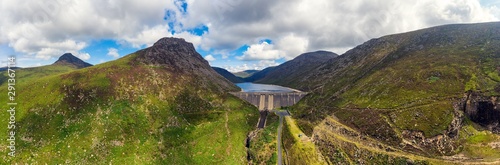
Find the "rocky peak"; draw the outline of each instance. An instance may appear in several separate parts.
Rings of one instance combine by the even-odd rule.
[[[70,53],[66,53],[59,57],[59,59],[52,65],[70,65],[80,69],[81,68],[89,67],[92,66],[91,64],[87,63],[80,59]]]
[[[143,50],[144,52],[139,56],[138,60],[146,64],[155,65],[166,65],[174,67],[181,70],[190,66],[200,67],[201,64],[206,65],[206,67],[210,67],[207,61],[201,57],[200,53],[197,53],[192,43],[187,42],[183,39],[170,37],[166,37],[159,40],[151,47]]]
[[[179,75],[193,75],[200,85],[210,86],[207,84],[218,84],[223,90],[230,89],[232,90],[237,89],[234,85],[212,69],[209,64],[195,49],[192,43],[187,42],[183,39],[179,38],[166,37],[159,40],[152,46],[137,52],[138,56],[136,57],[137,62],[149,65],[161,67],[171,71],[172,72]]]

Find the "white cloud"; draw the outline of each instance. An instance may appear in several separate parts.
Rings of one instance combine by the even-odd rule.
[[[157,40],[167,33],[154,33],[154,37],[148,35],[148,32],[153,32],[158,31],[158,26],[166,24],[163,19],[165,10],[175,8],[174,3],[162,0],[152,0],[147,3],[137,0],[127,0],[119,1],[115,0],[103,1],[96,0],[80,1],[53,0],[49,1],[25,0],[21,2],[12,0],[5,0],[0,3],[0,11],[2,11],[2,16],[0,19],[0,44],[8,43],[15,51],[41,59],[48,59],[59,56],[56,52],[80,51],[85,48],[90,40],[108,39],[125,40],[135,45],[148,44],[150,40]]]
[[[115,48],[108,48],[108,52],[107,55],[110,56],[115,57],[113,58],[118,58],[120,56],[117,49]]]
[[[80,58],[80,59],[85,61],[90,59],[91,58],[90,54],[82,52],[73,52],[72,54],[77,57]]]
[[[254,64],[254,67],[258,69],[259,70],[264,69],[271,66],[276,66],[281,65],[273,60],[262,60],[260,61],[258,62],[260,63]]]
[[[194,26],[200,24],[210,24],[210,32],[205,36],[202,44],[215,49],[226,49],[233,50],[244,44],[253,43],[260,38],[265,37],[277,42],[275,49],[283,50],[287,59],[307,51],[323,50],[342,51],[360,44],[370,39],[390,34],[410,31],[437,25],[456,23],[466,23],[495,21],[499,20],[498,7],[493,6],[485,7],[480,5],[479,0],[443,0],[437,1],[433,0],[411,1],[389,0],[385,1],[369,0],[353,0],[349,1],[335,0],[318,0],[314,1],[298,0],[277,0],[273,1],[261,0],[248,1],[234,0],[196,1],[189,1],[189,14],[178,20],[187,26]],[[279,41],[295,40],[299,42],[292,42],[297,45],[288,47],[280,45]]]
[[[245,64],[233,66],[228,66],[222,67],[225,69],[229,71],[230,72],[234,73],[246,70],[257,70],[257,68],[249,66],[249,65],[245,63]]]
[[[301,0],[255,0],[251,1],[237,0],[218,0],[212,1],[186,0],[188,12],[184,14],[178,9],[179,1],[173,0],[150,0],[146,3],[139,0],[90,0],[80,1],[52,0],[48,1],[30,0],[17,1],[13,0],[2,0],[0,4],[1,15],[0,20],[0,44],[7,44],[19,53],[39,59],[49,59],[60,56],[64,52],[81,52],[83,58],[90,59],[82,50],[95,40],[106,39],[113,39],[137,48],[151,45],[162,37],[182,37],[201,49],[224,53],[211,53],[216,55],[220,54],[225,58],[232,51],[246,44],[252,44],[240,60],[274,60],[282,58],[289,59],[307,51],[328,50],[341,54],[346,50],[362,43],[372,38],[444,24],[498,21],[500,17],[500,6],[498,2],[488,4],[491,6],[481,6],[478,0],[431,0],[411,1],[389,0],[384,1],[370,0],[317,0],[313,1]],[[210,30],[201,37],[182,30],[199,26],[206,25]],[[271,39],[274,44],[253,44],[263,38]],[[164,20],[164,15],[167,10],[177,12]],[[168,25],[168,21],[173,22],[173,28]],[[177,34],[171,34],[171,30],[175,30]]]
[[[240,65],[230,66],[223,66],[223,68],[233,73],[242,71],[247,70],[261,70],[267,68],[271,66],[277,66],[281,64],[273,60],[261,60],[256,63],[248,64],[249,63],[244,63]]]
[[[275,49],[273,44],[270,44],[266,42],[263,42],[259,44],[250,45],[246,51],[244,52],[242,56],[238,57],[238,59],[243,60],[274,60],[279,59],[283,57],[283,52]]]
[[[211,61],[215,61],[216,60],[212,55],[208,55],[204,57],[206,60],[210,62]]]
[[[290,60],[307,51],[308,44],[308,39],[304,37],[300,37],[296,36],[292,33],[292,34],[284,36],[284,37],[277,41],[277,49],[283,51],[285,59]]]
[[[161,37],[166,36],[169,34],[167,25],[157,25],[159,26],[149,27],[144,27],[142,31],[139,33],[132,36],[126,36],[124,37],[124,41],[130,43],[133,47],[138,48],[140,48],[146,46],[150,46],[152,45],[161,38]]]

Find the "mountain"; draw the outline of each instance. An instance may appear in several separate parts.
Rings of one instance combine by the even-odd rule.
[[[89,64],[74,56],[70,53],[66,53],[59,58],[56,62],[51,65],[47,65],[38,67],[23,68],[15,67],[16,71],[16,79],[20,79],[24,81],[34,81],[43,77],[52,76],[69,72],[79,69],[92,66],[93,65]],[[7,81],[8,77],[7,73],[0,73],[0,85]],[[7,68],[2,68],[1,70]]]
[[[327,61],[334,58],[338,56],[338,55],[332,52],[324,51],[318,51],[312,52],[302,54],[298,56],[292,60],[286,62],[274,68],[271,72],[267,73],[264,77],[255,81],[257,83],[273,84],[280,85],[291,85],[287,82],[297,79],[311,71]]]
[[[265,77],[275,69],[277,67],[269,67],[267,68],[266,68],[262,70],[255,73],[254,73],[249,77],[244,78],[244,81],[247,82],[253,82],[257,80],[259,80]]]
[[[256,73],[260,71],[261,70],[247,70],[243,71],[234,73],[235,76],[242,78],[246,78],[251,76]]]
[[[228,71],[222,68],[214,67],[212,67],[216,72],[225,78],[234,83],[240,83],[245,82],[240,77],[236,77],[235,75]]]
[[[156,42],[152,47],[138,51],[138,58],[135,59],[139,62],[150,65],[162,67],[167,70],[173,73],[183,75],[181,74],[191,75],[198,78],[193,80],[207,87],[213,87],[215,86],[210,84],[215,84],[220,87],[219,91],[230,90],[236,91],[239,89],[235,85],[220,75],[212,69],[207,61],[197,52],[192,44],[187,42],[183,39],[175,38],[163,38]]]
[[[78,68],[78,69],[92,66],[91,64],[87,63],[80,59],[70,53],[65,53],[54,63],[51,65],[65,65],[72,66]]]
[[[151,47],[133,53],[116,60],[81,69],[76,69],[35,78],[30,76],[17,78],[16,91],[19,95],[15,98],[19,103],[16,108],[16,157],[8,156],[9,149],[1,150],[2,164],[28,163],[55,164],[129,164],[133,162],[137,164],[206,164],[210,162],[216,164],[246,164],[245,140],[249,132],[253,130],[258,120],[258,112],[256,108],[227,93],[240,90],[236,86],[215,72],[195,50],[192,44],[177,38],[162,38]],[[7,84],[3,83],[0,88],[1,92],[7,93]],[[8,119],[10,114],[0,112],[0,118]],[[9,105],[4,101],[0,108],[8,109]],[[9,132],[7,127],[1,127],[0,131]],[[1,134],[0,138],[8,139],[7,134]],[[0,100],[9,100],[6,96],[0,96]],[[68,67],[66,66],[54,65],[49,67]],[[38,73],[36,69],[31,72]]]
[[[314,143],[329,162],[364,164],[392,164],[402,161],[403,163],[419,161],[433,162],[440,161],[455,163],[465,161],[494,161],[500,159],[500,149],[494,145],[500,142],[500,136],[494,133],[499,131],[500,79],[500,22],[487,23],[448,25],[435,27],[399,34],[390,35],[370,40],[338,57],[329,60],[320,66],[299,77],[289,81],[286,85],[311,93],[293,107],[291,111],[299,126],[310,137],[314,137]]]

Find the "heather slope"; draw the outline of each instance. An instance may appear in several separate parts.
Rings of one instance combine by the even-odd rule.
[[[244,143],[247,133],[255,127],[257,119],[257,110],[225,92],[238,90],[233,84],[212,70],[206,61],[194,51],[193,45],[181,39],[163,38],[151,47],[126,56],[117,60],[78,70],[43,77],[26,81],[21,77],[17,80],[18,102],[16,121],[17,121],[17,156],[13,158],[7,157],[5,143],[0,144],[3,163],[75,164],[144,164],[246,164],[246,156]],[[1,113],[0,118],[7,118],[6,113]],[[0,132],[7,132],[6,127],[0,128]],[[6,88],[5,83],[0,90],[5,92]],[[6,96],[0,96],[0,100],[6,100]],[[6,134],[1,134],[1,138],[6,139]],[[2,108],[6,108],[6,104],[2,104]]]
[[[234,83],[240,83],[244,82],[242,78],[236,76],[232,73],[228,71],[225,69],[216,67],[212,67],[216,72],[228,80]]]
[[[289,83],[289,82],[300,78],[312,70],[318,67],[325,62],[338,56],[337,54],[331,52],[325,51],[317,51],[315,52],[310,52],[302,54],[298,56],[292,60],[286,62],[278,66],[277,66],[263,77],[254,81],[254,82],[259,83],[271,84],[282,85],[289,85],[293,86],[294,85]]]
[[[312,93],[291,109],[298,124],[306,134],[316,137],[316,143],[324,155],[332,155],[334,151],[337,155],[329,157],[330,161],[342,158],[351,163],[366,163],[367,159],[359,162],[360,157],[350,154],[355,151],[381,154],[367,149],[363,151],[358,142],[346,145],[346,141],[335,139],[332,133],[342,134],[343,131],[336,130],[328,120],[335,120],[375,141],[388,146],[393,150],[435,158],[444,155],[463,154],[466,160],[495,159],[500,156],[495,154],[500,150],[494,147],[498,139],[498,135],[488,134],[488,140],[479,147],[488,152],[471,154],[475,147],[470,142],[482,129],[495,130],[495,118],[487,118],[486,124],[479,123],[470,114],[494,114],[499,110],[491,107],[500,103],[496,98],[500,95],[500,22],[489,23],[441,26],[405,33],[386,36],[368,41],[338,57],[330,60],[302,77],[289,82],[288,86],[311,92]]]

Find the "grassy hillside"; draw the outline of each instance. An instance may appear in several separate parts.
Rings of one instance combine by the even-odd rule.
[[[214,67],[212,67],[216,72],[228,80],[234,83],[242,83],[244,82],[242,78],[236,76],[230,72],[222,68]]]
[[[246,70],[244,71],[233,73],[235,76],[242,78],[246,78],[251,76],[256,73],[260,71],[261,70]]]
[[[253,82],[263,78],[267,76],[267,74],[271,73],[276,67],[270,67],[266,68],[260,71],[253,74],[249,77],[244,78],[244,81],[247,82]]]
[[[26,72],[19,71],[17,79],[18,104],[16,114],[16,143],[17,155],[13,158],[7,156],[7,143],[0,143],[2,164],[20,163],[49,164],[240,164],[246,164],[245,140],[247,133],[255,127],[258,117],[256,108],[224,92],[233,89],[207,80],[215,78],[201,77],[205,72],[193,73],[189,70],[180,73],[161,65],[151,65],[138,61],[143,50],[114,61],[83,69],[40,77],[22,77]],[[0,127],[0,138],[7,139],[7,127]],[[6,94],[7,86],[3,84],[0,90]],[[7,119],[8,113],[1,113],[0,118]],[[1,103],[0,108],[7,109],[6,103]],[[6,95],[1,95],[0,100],[7,100]],[[33,74],[41,74],[34,69]]]
[[[398,150],[428,157],[436,157],[466,153],[470,142],[462,140],[472,138],[477,135],[473,133],[462,133],[467,129],[486,129],[478,127],[472,122],[463,122],[468,119],[463,107],[475,104],[468,101],[470,92],[478,93],[485,98],[494,98],[500,95],[500,27],[500,23],[485,23],[465,25],[447,25],[400,34],[391,35],[371,40],[326,63],[299,79],[290,82],[289,86],[312,92],[291,110],[300,127],[306,134],[319,137],[316,141],[324,155],[330,152],[328,145],[335,144],[334,140],[326,136],[331,132],[328,125],[321,124],[329,115],[341,123],[385,145],[391,146]],[[497,157],[487,153],[464,157],[464,159],[469,160]],[[485,146],[487,151],[500,152],[498,148],[491,147],[499,141],[492,140]],[[350,159],[354,158],[353,153],[349,153],[347,148],[340,146],[339,153],[347,152],[343,157]],[[498,139],[498,135],[491,135],[494,139]],[[330,157],[330,162],[335,157]]]
[[[276,67],[264,75],[264,77],[254,80],[257,83],[281,85],[285,86],[290,85],[289,82],[302,78],[302,76],[308,73],[312,70],[315,69],[325,62],[338,56],[337,54],[331,52],[325,51],[317,51],[315,52],[310,52],[302,54],[298,56],[292,60],[286,62]]]
[[[49,65],[45,66],[30,68],[20,68],[15,70],[16,72],[16,78],[18,79],[22,79],[25,81],[33,81],[42,77],[50,76],[72,71],[77,69],[77,68],[69,66],[53,65]],[[0,84],[2,84],[7,81],[7,75],[6,71],[0,73]]]

